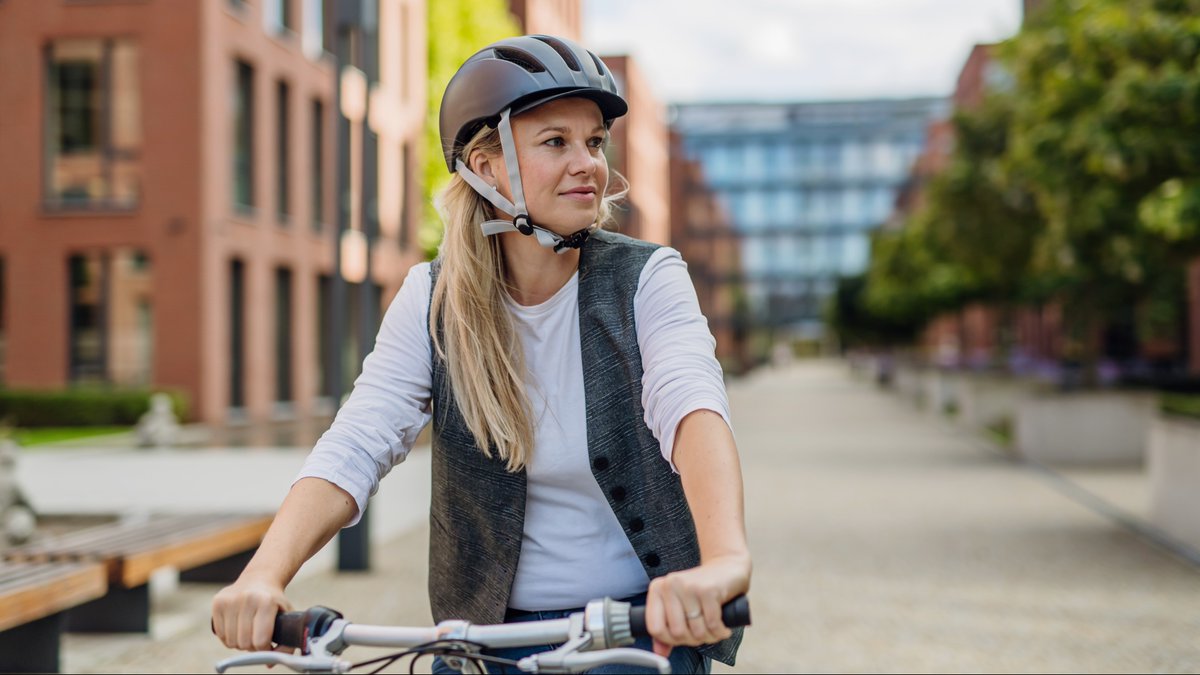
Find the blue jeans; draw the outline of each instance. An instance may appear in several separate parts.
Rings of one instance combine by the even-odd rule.
[[[688,647],[674,647],[668,657],[674,674],[707,674],[711,672],[711,661],[708,657],[702,656],[696,648]],[[510,610],[506,613],[505,622],[521,622],[558,619],[564,618],[573,613],[582,612],[583,608],[576,609],[533,612]],[[560,645],[554,644],[538,646],[491,650],[484,650],[483,654],[516,661],[526,656],[552,650]],[[617,664],[602,666],[586,672],[598,674],[614,674],[627,673],[632,674],[655,673],[653,670]],[[431,672],[437,675],[457,675],[458,671],[449,668],[439,656],[434,661]],[[513,667],[508,667],[497,664],[487,664],[488,673],[514,674],[523,672]],[[632,647],[648,651],[652,651],[652,640],[648,638],[638,638]],[[636,605],[645,604],[645,594],[624,600]]]

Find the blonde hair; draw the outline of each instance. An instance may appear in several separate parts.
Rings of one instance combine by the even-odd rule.
[[[446,226],[439,254],[442,266],[432,293],[429,321],[436,356],[445,362],[454,400],[478,447],[490,458],[495,453],[512,473],[524,468],[531,457],[534,433],[529,400],[524,385],[525,364],[522,346],[505,303],[508,285],[499,237],[483,235],[480,224],[496,213],[490,204],[456,174],[434,200]],[[461,156],[468,159],[475,150],[491,155],[502,154],[498,131],[485,127],[464,148]],[[622,189],[603,198],[593,231],[609,221],[616,201],[625,196],[627,185],[622,177],[611,171]]]

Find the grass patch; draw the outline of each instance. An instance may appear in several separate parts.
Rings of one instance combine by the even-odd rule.
[[[1011,418],[1004,418],[986,426],[986,432],[993,440],[1004,447],[1008,448],[1012,446],[1013,440],[1013,424]]]
[[[1176,394],[1163,394],[1160,403],[1160,409],[1164,414],[1188,417],[1194,419],[1200,419],[1200,395]]]
[[[21,446],[28,447],[73,440],[131,432],[135,427],[125,426],[88,426],[86,427],[44,427],[17,429],[12,431],[11,436]]]

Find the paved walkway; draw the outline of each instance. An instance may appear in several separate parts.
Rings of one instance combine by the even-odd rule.
[[[1009,460],[975,437],[848,376],[841,364],[808,362],[785,370],[766,372],[731,385],[735,427],[745,469],[748,524],[756,565],[752,598],[755,625],[748,633],[736,672],[1067,672],[1200,672],[1200,571],[1070,496],[1059,481]],[[169,589],[160,595],[153,636],[146,637],[68,636],[64,666],[72,672],[202,672],[225,653],[206,632],[209,588]],[[424,595],[427,531],[420,525],[377,549],[377,569],[366,575],[313,574],[296,583],[290,592],[297,605],[321,603],[335,606],[359,621],[423,624],[430,620]]]

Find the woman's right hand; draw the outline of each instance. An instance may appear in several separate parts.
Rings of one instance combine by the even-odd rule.
[[[212,607],[212,630],[227,647],[249,651],[265,651],[273,649],[272,638],[275,618],[278,612],[292,610],[291,606],[284,595],[283,586],[274,580],[243,574],[235,583],[223,589],[214,597]],[[292,648],[279,648],[280,651],[293,652]]]

